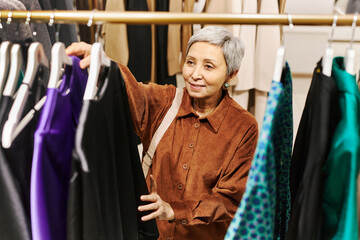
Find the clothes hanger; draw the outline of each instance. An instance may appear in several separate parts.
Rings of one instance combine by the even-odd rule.
[[[353,44],[355,34],[357,18],[358,18],[356,12],[353,19],[352,28],[352,34],[349,47],[347,48],[344,60],[346,72],[352,75],[356,74],[355,73],[355,51],[352,46]]]
[[[5,41],[1,43],[0,50],[0,98],[3,91],[4,85],[5,85],[8,74],[9,68],[10,54],[11,44],[9,41]]]
[[[3,93],[4,96],[8,96],[13,97],[15,93],[19,78],[20,71],[23,64],[23,60],[21,50],[21,45],[19,44],[13,44],[11,51],[10,70],[9,74]],[[31,20],[31,13],[32,12],[28,11],[26,20],[25,21],[25,25],[29,25]],[[11,22],[11,18],[9,21]]]
[[[47,88],[57,88],[57,84],[62,74],[62,69],[64,64],[72,66],[72,60],[65,52],[65,45],[61,42],[57,42],[53,45],[51,53],[51,67],[50,76]]]
[[[332,26],[331,33],[328,45],[325,50],[324,57],[323,55],[322,62],[322,73],[330,78],[332,69],[332,64],[334,52],[332,45],[333,37],[337,22],[338,18],[338,14],[337,16],[335,13]]]
[[[282,31],[282,34],[281,45],[277,51],[276,57],[274,70],[273,77],[273,81],[280,82],[281,80],[282,71],[285,65],[285,53],[284,38],[284,34]],[[294,26],[292,22],[292,19],[290,14],[288,14],[288,18],[289,24],[290,29],[292,29]]]
[[[8,77],[3,93],[4,96],[10,96],[10,97],[14,96],[14,95],[18,81],[19,75],[23,62],[21,51],[21,46],[18,44],[14,44],[11,49],[11,53],[10,68]]]
[[[84,94],[83,100],[90,100],[94,99],[96,94],[97,88],[97,84],[101,66],[110,67],[111,63],[110,59],[108,58],[103,50],[101,43],[95,43],[92,45],[91,52],[91,58],[88,78]],[[89,27],[91,27],[93,23],[93,19],[94,9],[89,16],[89,19],[87,25]],[[97,40],[96,35],[95,38]]]
[[[22,128],[24,126],[18,126],[21,117],[26,103],[26,101],[29,95],[30,89],[35,79],[35,77],[40,66],[43,66],[49,68],[49,64],[47,59],[43,48],[41,44],[37,42],[31,44],[28,50],[28,58],[26,70],[23,81],[19,89],[16,97],[9,113],[9,117],[4,126],[2,134],[2,146],[5,148],[9,148],[19,132],[18,127]]]
[[[107,58],[103,50],[101,43],[94,43],[91,49],[91,60],[89,72],[89,76],[87,82],[84,95],[84,100],[91,100],[95,97],[97,89],[97,84],[98,78],[100,71],[101,66],[110,67],[111,62],[109,58]]]

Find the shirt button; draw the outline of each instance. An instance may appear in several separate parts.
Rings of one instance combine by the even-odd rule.
[[[184,219],[181,221],[182,225],[186,225],[188,223],[187,220]]]
[[[199,123],[195,123],[194,126],[196,129],[199,128]]]
[[[183,169],[186,170],[188,169],[188,165],[187,164],[183,164]]]
[[[191,142],[189,145],[190,148],[193,148],[194,146],[193,142],[192,144]]]
[[[179,190],[183,189],[183,184],[179,183],[177,186],[177,187]]]

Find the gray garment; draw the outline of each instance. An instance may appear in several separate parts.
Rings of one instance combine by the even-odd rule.
[[[57,31],[59,35],[57,40],[64,43],[66,47],[70,45],[70,44],[74,42],[78,42],[78,39],[75,24],[59,24],[55,26]],[[72,0],[39,0],[40,5],[42,6],[43,10],[74,10]],[[54,28],[50,29],[50,27],[48,32],[53,31],[55,38],[55,30]]]
[[[360,0],[349,0],[346,13],[353,13],[358,12],[359,14],[360,10]]]
[[[33,37],[34,41],[39,42],[41,43],[44,49],[46,55],[49,60],[50,60],[51,54],[51,48],[52,46],[48,30],[46,26],[47,23],[30,23],[32,31],[37,33]],[[42,10],[38,1],[39,0],[20,0],[25,6],[27,11],[28,10]],[[0,0],[0,1],[4,1],[5,0]]]
[[[32,39],[31,29],[29,25],[22,24],[16,23],[6,24],[6,22],[2,21],[3,30],[2,28],[0,31],[0,39],[4,41],[20,42],[21,41],[25,39]],[[0,0],[0,10],[26,10],[24,4],[17,0],[13,0],[9,1],[10,0]]]

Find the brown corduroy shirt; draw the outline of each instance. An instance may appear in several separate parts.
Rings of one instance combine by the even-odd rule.
[[[176,117],[167,130],[157,147],[151,170],[157,184],[157,192],[163,200],[171,205],[175,214],[175,221],[171,223],[165,221],[157,220],[160,235],[160,239],[194,240],[204,239],[208,240],[223,239],[230,223],[238,207],[245,189],[247,177],[255,150],[258,136],[257,122],[253,116],[241,107],[226,93],[217,108],[208,116],[200,118],[193,109],[190,96],[184,88],[184,94],[180,108]],[[175,87],[152,84],[145,85],[136,81],[128,68],[120,64],[120,68],[125,81],[131,113],[135,130],[141,139],[145,150],[149,145],[152,137],[171,105],[175,94]]]

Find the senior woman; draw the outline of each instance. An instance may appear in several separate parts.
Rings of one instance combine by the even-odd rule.
[[[257,123],[253,116],[237,104],[229,95],[227,89],[229,82],[237,75],[244,53],[244,49],[240,39],[236,38],[225,28],[217,26],[208,26],[195,33],[188,42],[186,57],[182,71],[186,86],[179,111],[158,145],[147,182],[150,191],[149,195],[141,196],[142,201],[152,202],[138,207],[139,211],[152,211],[149,215],[142,217],[143,222],[156,218],[161,239],[223,239],[227,229],[237,209],[245,189],[247,177],[256,146],[258,135]],[[172,104],[176,90],[174,86],[138,83],[127,67],[119,64],[126,86],[132,119],[136,132],[141,139],[146,150],[154,133]],[[67,50],[68,55],[84,55],[84,59],[80,63],[82,69],[90,65],[89,51],[91,46],[83,43],[78,43],[70,46]]]

